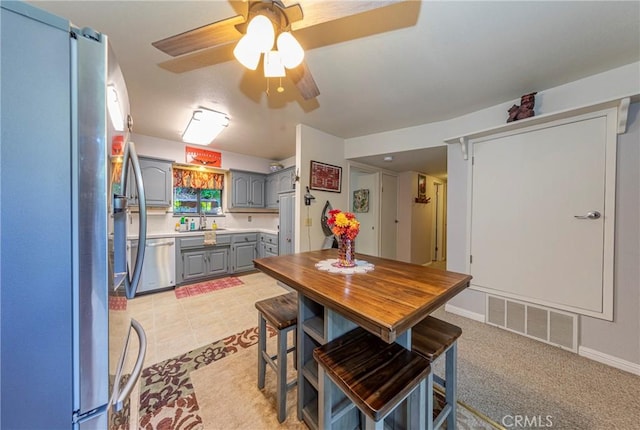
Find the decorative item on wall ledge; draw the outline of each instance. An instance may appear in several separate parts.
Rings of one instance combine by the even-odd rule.
[[[369,211],[369,189],[360,189],[353,192],[353,211],[357,213],[364,213]]]
[[[535,116],[534,108],[535,104],[535,96],[538,92],[534,92],[529,94],[523,95],[521,98],[521,106],[514,105],[508,110],[509,117],[508,115],[507,123]]]
[[[431,197],[424,197],[422,198],[415,198],[415,203],[419,203],[426,204],[430,203]]]
[[[353,213],[347,212],[343,212],[338,209],[334,209],[329,212],[329,218],[327,222],[338,241],[339,246],[338,251],[338,261],[335,263],[336,267],[352,267],[356,266],[355,251],[355,239],[359,232],[360,224]]]
[[[187,145],[185,148],[186,162],[192,164],[200,165],[210,167],[221,167],[221,160],[222,156],[220,152],[208,150]]]
[[[334,192],[341,193],[341,179],[342,169],[340,166],[336,166],[312,160],[310,168],[310,188],[314,190]]]

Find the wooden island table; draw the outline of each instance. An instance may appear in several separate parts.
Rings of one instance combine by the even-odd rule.
[[[352,428],[357,424],[358,416],[351,403],[322,373],[319,378],[317,364],[313,358],[313,349],[359,326],[374,334],[389,343],[397,342],[409,349],[411,345],[411,328],[417,323],[470,285],[471,276],[398,261],[363,255],[357,255],[358,260],[365,260],[375,266],[374,270],[364,273],[345,274],[322,271],[315,266],[320,261],[338,257],[335,248],[266,258],[254,260],[255,267],[298,292],[298,328],[297,332],[298,360],[298,418],[304,421],[311,429]]]

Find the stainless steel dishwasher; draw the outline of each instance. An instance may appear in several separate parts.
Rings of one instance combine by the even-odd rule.
[[[157,238],[155,239],[147,239],[145,252],[145,256],[140,281],[138,288],[138,293],[146,293],[158,290],[168,289],[175,286],[175,238]],[[138,242],[137,240],[131,240],[127,247],[129,256],[129,264],[135,264]]]

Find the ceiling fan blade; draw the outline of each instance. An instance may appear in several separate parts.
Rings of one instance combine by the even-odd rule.
[[[304,100],[308,100],[317,97],[320,93],[315,81],[305,61],[303,61],[300,65],[293,69],[288,70],[287,74],[292,80],[298,89]]]
[[[319,24],[302,28],[294,33],[295,37],[306,50],[348,41],[364,37],[412,26],[416,24],[422,2],[414,1],[401,1],[399,2],[380,2],[384,3],[392,3],[383,8],[371,9],[355,15],[346,16]],[[305,19],[301,22],[306,23],[307,18],[305,9]],[[353,2],[354,3],[370,3],[372,2]],[[343,2],[351,4],[352,2]]]
[[[229,43],[224,45],[212,47],[207,49],[203,49],[180,57],[171,59],[158,64],[162,68],[174,73],[182,73],[213,65],[230,61],[234,59],[233,50],[236,43]]]
[[[222,20],[151,43],[154,47],[174,57],[206,48],[234,42],[240,39],[243,35],[234,27],[245,22],[246,18],[240,14],[235,16]]]
[[[300,0],[298,1],[303,11],[304,15],[303,19],[292,24],[292,30],[300,29],[331,21],[398,3],[404,2],[408,0],[390,0],[368,1],[333,1],[329,2],[325,0]]]

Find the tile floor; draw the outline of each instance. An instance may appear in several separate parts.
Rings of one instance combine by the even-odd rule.
[[[117,319],[123,322],[110,325],[110,335],[123,340],[130,318],[136,319],[143,327],[147,338],[147,350],[144,362],[144,367],[182,354],[257,325],[258,315],[254,305],[256,301],[289,292],[273,279],[260,272],[238,276],[245,284],[192,297],[177,299],[174,290],[141,296],[127,302],[127,311],[116,311]],[[139,396],[139,388],[137,385],[130,396],[131,404],[131,429],[137,429]],[[125,369],[132,369],[138,352],[138,342],[131,341]],[[110,351],[110,364],[114,367],[121,353],[121,347],[115,347],[116,342],[110,342],[114,349]]]

